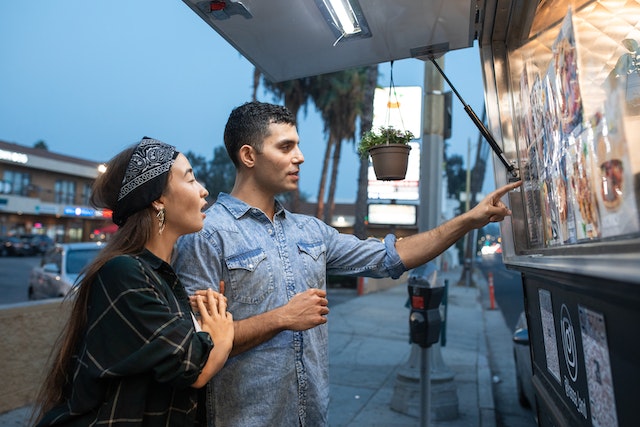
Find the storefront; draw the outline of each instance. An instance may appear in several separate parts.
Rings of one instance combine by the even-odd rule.
[[[59,242],[87,241],[107,238],[104,232],[95,233],[110,224],[110,213],[95,209],[89,206],[89,198],[91,186],[99,171],[100,164],[82,159],[57,154],[41,149],[32,148],[0,141],[0,230],[0,236],[6,236],[28,234],[44,234]]]

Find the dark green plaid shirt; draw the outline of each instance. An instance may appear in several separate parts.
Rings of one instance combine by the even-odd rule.
[[[213,345],[208,333],[195,332],[187,294],[170,266],[146,250],[139,256],[119,256],[107,262],[101,269],[91,289],[88,311],[88,329],[80,349],[74,359],[74,368],[65,392],[65,401],[45,415],[40,425],[97,426],[191,426],[196,422],[197,390],[190,387],[201,371]]]

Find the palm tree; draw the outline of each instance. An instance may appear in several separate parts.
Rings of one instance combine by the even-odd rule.
[[[367,157],[360,157],[357,194],[356,200],[355,212],[354,235],[362,239],[366,238],[367,234],[366,229],[365,218],[367,215],[367,207],[368,193],[367,195],[369,161]],[[371,129],[373,120],[373,105],[375,90],[377,86],[378,74],[378,65],[371,65],[366,68],[366,78],[364,82],[362,110],[360,117],[360,134],[363,135]]]

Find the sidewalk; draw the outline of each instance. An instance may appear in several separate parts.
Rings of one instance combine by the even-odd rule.
[[[387,290],[355,297],[332,307],[329,317],[330,376],[331,380],[330,427],[395,427],[419,425],[419,384],[406,408],[401,413],[390,408],[394,393],[407,392],[407,388],[397,384],[398,373],[413,373],[419,379],[420,348],[408,342],[409,329],[408,324],[409,310],[405,305],[408,298],[407,287],[403,284]],[[457,268],[447,272],[438,272],[438,282],[448,281],[448,298],[445,346],[435,345],[430,348],[432,361],[439,352],[445,369],[454,377],[449,383],[457,397],[457,418],[445,421],[432,420],[429,426],[446,427],[496,427],[496,422],[485,330],[486,321],[480,290],[487,286],[486,280],[479,273],[473,276],[475,287],[458,286],[461,270]],[[25,427],[30,408],[20,408],[0,416],[0,425],[8,427]],[[433,415],[435,405],[441,404],[431,387],[431,406]],[[441,366],[431,361],[432,379],[439,374],[432,369]]]
[[[329,316],[330,368],[331,387],[330,420],[331,427],[370,427],[417,426],[420,422],[420,389],[418,385],[413,398],[414,402],[401,412],[394,411],[390,406],[395,393],[407,392],[404,383],[396,381],[399,373],[413,372],[418,379],[421,349],[408,343],[409,328],[408,324],[409,310],[405,305],[408,298],[407,286],[403,284],[385,291],[364,295],[333,307]],[[485,333],[485,322],[480,289],[487,286],[486,279],[478,274],[473,276],[475,287],[457,286],[462,270],[457,268],[447,272],[438,272],[438,282],[448,281],[448,300],[445,346],[435,345],[430,348],[431,356],[430,361],[432,381],[439,373],[434,368],[443,369],[454,377],[450,384],[458,401],[458,418],[439,422],[434,419],[435,406],[445,404],[434,394],[434,386],[431,387],[431,426],[454,427],[495,427],[496,423],[492,387]],[[439,351],[444,367],[434,362]]]

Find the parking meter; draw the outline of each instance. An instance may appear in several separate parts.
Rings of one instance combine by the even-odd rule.
[[[408,283],[408,289],[410,301],[410,314],[409,321],[411,342],[417,344],[423,348],[427,348],[439,341],[442,320],[439,308],[441,302],[444,294],[444,286],[434,287],[431,286],[428,279],[431,273],[435,279],[436,268],[432,263],[428,263],[413,270],[409,276]]]

